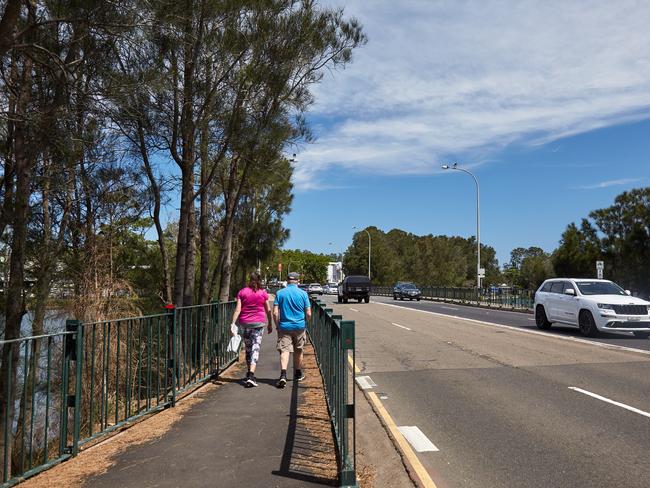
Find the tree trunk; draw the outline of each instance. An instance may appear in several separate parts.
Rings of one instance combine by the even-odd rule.
[[[188,218],[188,225],[187,248],[185,271],[184,296],[184,306],[194,305],[194,295],[196,272],[195,261],[196,263],[196,210],[193,200]]]
[[[5,340],[19,338],[22,319],[25,312],[23,292],[24,286],[24,274],[31,177],[34,161],[28,154],[25,116],[31,95],[31,59],[25,59],[15,124],[14,143],[16,188],[13,218],[11,223],[12,233],[9,283],[6,293]],[[16,390],[16,372],[19,356],[19,349],[16,343],[3,346],[3,361],[0,370],[0,390],[1,394],[0,417],[0,452],[7,451],[11,460],[11,439],[8,445],[4,445],[4,426],[7,419],[9,427],[13,425],[13,401]],[[7,390],[7,381],[11,382],[8,399],[5,394]],[[13,354],[9,362],[10,349]],[[3,462],[1,464],[0,470],[4,470]],[[11,478],[11,471],[5,475]]]
[[[156,179],[151,166],[145,142],[144,130],[140,121],[138,123],[138,143],[145,170],[149,181],[154,201],[153,218],[157,233],[157,237],[163,268],[163,285],[164,301],[167,303],[172,303],[172,296],[171,281],[169,265],[169,259],[164,238],[164,232],[162,228],[160,217],[161,203],[161,192],[160,187]]]
[[[188,171],[185,167],[182,172],[181,199],[181,204],[179,218],[176,255],[176,265],[175,270],[173,303],[178,307],[184,306],[184,293],[187,255],[188,249],[188,244],[189,214],[193,208],[192,193],[192,183],[193,179],[191,178],[192,170]]]
[[[208,204],[208,190],[207,186],[208,170],[208,128],[206,123],[202,131],[200,152],[201,154],[201,167],[200,182],[201,186],[200,199],[199,234],[200,248],[200,269],[199,292],[199,303],[204,304],[208,303],[210,297],[209,274],[209,264],[210,260],[209,245]]]

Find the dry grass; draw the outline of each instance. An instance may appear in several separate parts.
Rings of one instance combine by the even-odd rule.
[[[290,471],[306,474],[334,484],[338,479],[338,471],[335,446],[330,419],[325,398],[322,381],[311,345],[305,347],[303,359],[303,368],[307,377],[300,384],[300,394],[297,407],[296,428],[296,442],[291,456]]]
[[[52,468],[22,483],[20,487],[29,488],[40,488],[63,487],[75,488],[83,486],[85,481],[90,478],[106,472],[113,466],[115,458],[127,448],[132,446],[151,442],[159,438],[169,431],[193,406],[201,402],[223,383],[217,381],[203,386],[181,399],[176,406],[152,415],[117,434],[112,437],[81,452],[78,456]],[[240,361],[230,368],[221,376],[225,379],[235,379],[240,377],[244,364]]]

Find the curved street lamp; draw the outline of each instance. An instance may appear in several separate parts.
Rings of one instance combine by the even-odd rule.
[[[477,223],[477,288],[480,289],[481,287],[481,276],[480,253],[480,189],[478,180],[474,174],[467,170],[462,168],[458,167],[458,163],[453,163],[452,167],[448,165],[443,165],[442,168],[444,170],[454,170],[461,171],[465,173],[470,175],[474,180],[476,185],[476,201],[477,215],[476,219]]]
[[[368,277],[370,280],[371,276],[371,235],[367,229],[363,229],[368,235],[368,240],[369,238],[368,245]],[[351,227],[356,230],[360,230],[355,226]]]

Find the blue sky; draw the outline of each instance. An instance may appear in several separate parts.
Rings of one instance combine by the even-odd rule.
[[[481,241],[496,248],[500,264],[507,262],[511,248],[534,245],[553,251],[566,225],[587,216],[590,211],[610,205],[616,195],[631,188],[650,186],[650,33],[644,21],[650,17],[650,3],[634,2],[578,1],[574,2],[428,1],[356,1],[322,3],[341,7],[361,21],[370,42],[354,54],[354,62],[343,71],[328,74],[314,92],[318,100],[309,115],[318,141],[293,150],[298,158],[294,178],[296,194],[292,211],[285,222],[292,235],[285,247],[339,253],[350,244],[354,226],[376,226],[386,231],[396,227],[417,234],[475,235],[475,192],[472,178],[460,172],[443,172],[439,166],[453,160],[476,174],[481,183]]]

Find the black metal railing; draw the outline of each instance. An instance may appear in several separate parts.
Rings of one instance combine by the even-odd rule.
[[[6,373],[0,406],[1,419],[0,452],[0,486],[7,487],[77,454],[79,447],[143,415],[174,405],[177,395],[217,374],[236,360],[238,352],[227,352],[234,302],[216,303],[171,309],[162,314],[86,323],[68,319],[65,332],[1,341],[3,364],[15,366],[2,368]]]
[[[427,300],[452,302],[470,304],[481,306],[506,309],[526,311],[532,311],[534,300],[534,291],[514,288],[510,289],[485,289],[454,287],[421,287],[421,299]],[[372,286],[372,294],[382,296],[394,296],[392,286]]]
[[[311,298],[312,319],[306,327],[315,351],[317,360],[323,380],[326,398],[335,435],[338,461],[340,486],[349,487],[356,487],[356,438],[354,377],[355,373],[355,321],[343,320],[341,315],[333,315],[333,310],[325,307],[323,303]]]

